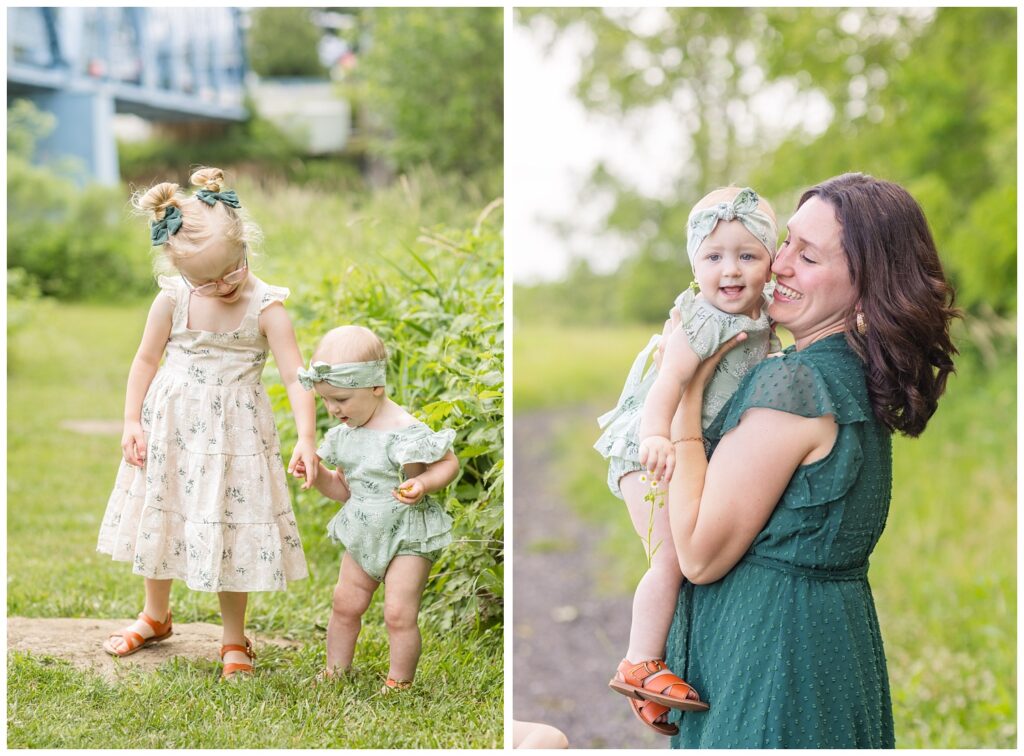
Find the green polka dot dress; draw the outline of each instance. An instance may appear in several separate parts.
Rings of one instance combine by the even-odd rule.
[[[840,334],[758,364],[705,433],[713,445],[738,424],[747,408],[767,407],[807,417],[833,415],[839,427],[837,441],[828,456],[797,470],[764,529],[758,534],[745,557],[722,579],[710,585],[685,584],[680,592],[667,650],[668,665],[712,705],[707,713],[681,712],[673,715],[681,730],[671,741],[676,748],[894,748],[893,721],[885,655],[867,573],[869,556],[884,529],[890,500],[892,463],[890,434],[873,416],[866,389],[863,365]]]

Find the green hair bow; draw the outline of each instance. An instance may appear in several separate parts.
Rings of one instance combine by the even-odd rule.
[[[218,200],[231,207],[237,209],[241,207],[239,200],[234,190],[229,190],[221,192],[215,192],[207,189],[203,189],[196,192],[194,196],[211,206],[214,206]]]
[[[183,221],[180,209],[175,205],[170,205],[165,209],[163,218],[157,221],[150,222],[151,234],[151,242],[153,246],[165,244],[169,239],[169,236],[177,233],[181,228]]]

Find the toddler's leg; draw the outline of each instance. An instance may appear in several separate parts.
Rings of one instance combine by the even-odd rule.
[[[145,578],[145,601],[143,612],[149,617],[158,623],[165,623],[169,610],[169,599],[173,582],[171,579],[161,580]],[[154,637],[154,630],[151,625],[140,619],[125,629],[136,633],[144,639]],[[123,652],[128,645],[123,638],[113,637],[108,640],[109,647],[116,651]]]
[[[336,670],[347,670],[351,664],[358,635],[361,628],[361,618],[368,607],[379,582],[366,573],[349,553],[344,553],[339,574],[339,579],[333,594],[332,611],[327,628],[327,668],[329,674]]]
[[[653,528],[650,538],[650,549],[657,547],[650,567],[638,583],[634,596],[630,642],[626,658],[635,662],[662,658],[682,578],[670,530],[666,495],[665,506],[659,508],[655,506]],[[619,482],[636,532],[646,541],[651,517],[651,503],[643,499],[651,489],[650,476],[635,472],[624,476]],[[647,480],[641,480],[642,474]]]
[[[218,596],[222,614],[223,629],[222,634],[222,645],[237,645],[245,647],[245,614],[247,606],[248,594],[243,592],[219,592]],[[244,652],[231,650],[226,653],[223,660],[225,664],[232,663],[248,664],[252,662]]]
[[[421,638],[417,621],[421,598],[432,565],[428,559],[413,555],[398,555],[392,560],[385,575],[385,592],[384,617],[389,636],[390,648],[390,666],[388,676],[397,681],[413,681],[421,649]]]

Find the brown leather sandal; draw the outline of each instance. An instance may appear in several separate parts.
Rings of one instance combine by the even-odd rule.
[[[148,638],[129,628],[111,634],[103,644],[104,651],[113,656],[122,658],[130,655],[148,646],[153,645],[173,635],[172,626],[172,616],[169,609],[164,623],[158,622],[142,612],[137,617],[153,629],[154,635]],[[112,638],[121,638],[125,645],[122,649],[116,648],[110,643]]]
[[[648,727],[662,735],[670,737],[678,734],[678,726],[667,721],[659,722],[655,720],[670,711],[669,707],[657,703],[653,701],[631,698],[630,703],[634,713],[639,720]]]
[[[398,680],[388,677],[381,691],[383,694],[395,690],[407,690],[411,688],[413,684],[411,680]]]
[[[701,701],[696,691],[688,684],[671,672],[662,660],[657,659],[634,663],[624,659],[619,665],[615,676],[609,683],[609,687],[614,691],[632,698],[651,701],[666,707],[688,711],[706,711],[710,708],[709,704]]]
[[[233,663],[224,663],[221,679],[226,680],[232,679],[237,674],[252,674],[254,666],[250,663]],[[245,646],[234,644],[222,645],[220,651],[220,658],[223,660],[227,652],[232,651],[238,651],[246,654],[251,661],[257,658],[251,641],[245,636]]]

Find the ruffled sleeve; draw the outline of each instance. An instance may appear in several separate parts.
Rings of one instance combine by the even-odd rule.
[[[845,345],[833,341],[840,336],[826,339],[834,344],[814,345],[801,352],[790,347],[782,356],[762,361],[743,379],[734,395],[706,432],[709,438],[720,438],[737,425],[746,411],[752,408],[769,408],[806,417],[833,416],[839,425],[865,421],[872,416],[863,370],[856,357]],[[837,347],[848,354],[839,354],[830,347]]]
[[[864,456],[861,441],[866,421],[873,421],[873,414],[868,397],[863,368],[858,358],[849,350],[842,335],[829,338],[800,352],[791,347],[782,356],[761,361],[745,378],[730,401],[706,431],[707,437],[715,442],[739,424],[744,413],[750,408],[769,408],[805,417],[832,416],[840,428],[833,449],[822,459],[797,469],[782,500],[783,508],[799,509],[821,505],[842,498],[859,476]]]
[[[262,312],[266,307],[275,302],[284,302],[290,295],[290,291],[287,287],[282,287],[266,284],[260,296],[259,311]]]
[[[182,283],[179,276],[164,276],[162,275],[157,278],[158,285],[162,293],[167,296],[170,300],[176,304],[178,303],[178,299],[177,295],[181,287]]]
[[[451,449],[456,434],[453,429],[446,429],[436,432],[431,431],[427,425],[420,424],[402,433],[398,438],[392,450],[392,456],[396,464],[401,465],[416,463],[429,464],[440,460]]]
[[[319,457],[327,464],[337,467],[339,463],[336,451],[336,446],[339,435],[345,427],[340,425],[334,427],[327,431],[323,440],[316,452]]]

